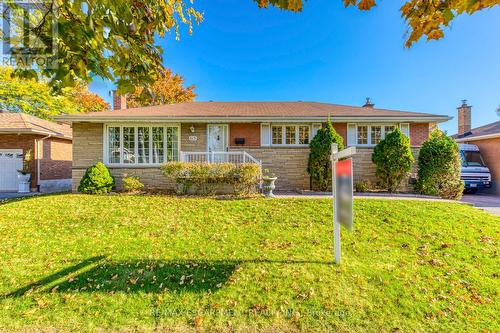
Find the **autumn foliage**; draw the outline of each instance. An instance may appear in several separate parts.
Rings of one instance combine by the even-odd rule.
[[[428,40],[436,40],[444,37],[444,29],[450,25],[451,21],[461,14],[472,14],[478,11],[500,5],[500,0],[407,0],[400,9],[402,16],[408,25],[407,38],[405,42],[405,47],[411,47],[412,44],[424,37]],[[260,7],[266,8],[271,5],[287,10],[298,12],[302,10],[303,0],[255,0]],[[355,6],[360,10],[369,10],[376,6],[376,0],[343,0],[345,7]]]
[[[101,97],[87,90],[86,84],[80,83],[73,87],[66,87],[55,93],[51,88],[48,81],[43,79],[36,80],[36,79],[23,78],[13,75],[13,69],[9,67],[0,67],[0,109],[10,112],[19,112],[26,113],[41,118],[49,120],[55,115],[64,114],[72,114],[84,112],[90,112],[103,111],[109,109],[109,104],[104,101]]]
[[[151,84],[147,88],[141,87],[136,88],[134,92],[128,96],[127,102],[129,107],[147,106],[154,105],[188,102],[193,101],[196,96],[194,92],[195,86],[193,85],[186,87],[183,86],[184,81],[183,77],[177,74],[173,74],[170,69],[163,69],[160,73],[159,77]]]
[[[100,96],[87,90],[86,86],[81,84],[74,88],[68,89],[67,94],[76,104],[80,106],[81,110],[84,112],[97,112],[107,110],[110,108],[109,104],[103,100]]]

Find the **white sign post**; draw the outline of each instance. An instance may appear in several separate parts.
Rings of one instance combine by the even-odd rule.
[[[352,228],[352,180],[352,166],[351,161],[341,161],[343,162],[348,162],[347,164],[342,166],[342,170],[337,170],[337,164],[340,159],[350,157],[356,153],[356,147],[351,147],[338,152],[338,144],[332,144],[331,149],[332,177],[332,191],[333,201],[332,205],[333,215],[334,256],[334,261],[336,264],[340,264],[341,258],[341,252],[340,229],[341,223],[349,228]],[[337,177],[338,175],[338,171],[342,171],[340,173],[347,181],[342,188],[345,189],[343,193],[337,193],[339,186]],[[343,204],[346,200],[351,200],[348,205]],[[350,185],[350,190],[344,186],[346,184]],[[341,210],[344,210],[341,215]],[[342,222],[340,218],[342,215]]]

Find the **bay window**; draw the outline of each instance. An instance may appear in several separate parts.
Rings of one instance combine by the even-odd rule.
[[[108,127],[107,135],[108,155],[107,153],[109,163],[120,163],[120,127]]]
[[[105,160],[107,164],[128,165],[157,165],[167,161],[173,161],[178,160],[179,152],[179,127],[170,125],[166,126],[117,126],[111,125],[106,127],[105,132],[106,141]]]
[[[271,125],[272,145],[282,146],[286,146],[288,145],[292,146],[303,145],[308,145],[310,141],[310,125]]]

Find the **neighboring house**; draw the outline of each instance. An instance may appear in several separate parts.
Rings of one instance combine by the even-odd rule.
[[[477,128],[471,129],[471,114],[472,108],[464,100],[462,104],[458,109],[458,134],[453,136],[458,143],[467,143],[477,145],[480,150],[486,165],[490,170],[492,178],[492,191],[500,194],[500,121],[488,124]]]
[[[18,188],[17,170],[22,168],[24,154],[31,149],[32,160],[29,166],[31,173],[31,182],[30,187],[32,191],[50,192],[52,191],[70,189],[71,181],[72,137],[71,128],[67,125],[63,125],[40,119],[33,116],[21,113],[12,113],[0,112],[0,192],[17,192]]]
[[[262,167],[278,175],[277,189],[297,190],[310,188],[310,178],[306,170],[309,152],[308,144],[317,131],[330,117],[337,132],[341,135],[348,146],[358,146],[358,152],[354,158],[354,170],[355,182],[363,179],[375,182],[375,171],[371,156],[374,145],[384,138],[386,133],[398,127],[408,136],[416,154],[423,141],[428,138],[429,130],[438,123],[449,120],[447,116],[422,113],[377,109],[370,102],[360,107],[308,102],[196,102],[123,109],[123,97],[114,97],[115,111],[61,116],[57,119],[73,124],[73,190],[77,188],[86,168],[99,161],[103,161],[117,180],[119,186],[123,175],[138,175],[145,184],[152,188],[166,189],[173,187],[162,175],[159,167],[164,161],[179,160],[197,161],[202,160],[232,160],[238,152],[246,151],[245,160],[252,161],[251,157],[262,161]],[[217,152],[212,155],[206,152]]]

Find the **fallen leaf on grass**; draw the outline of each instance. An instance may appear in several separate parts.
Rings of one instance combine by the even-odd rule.
[[[196,327],[200,327],[201,325],[203,320],[202,317],[198,315],[198,316],[195,317],[193,321],[194,326]]]

